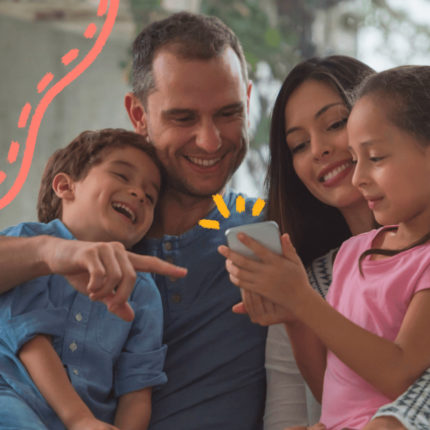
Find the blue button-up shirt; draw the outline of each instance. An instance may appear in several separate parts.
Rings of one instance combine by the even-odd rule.
[[[160,295],[151,276],[139,273],[137,283],[129,301],[135,312],[134,322],[126,322],[110,313],[102,303],[90,301],[88,297],[77,292],[61,275],[44,276],[25,283],[0,296],[0,384],[9,386],[35,410],[49,429],[64,429],[63,425],[41,395],[17,356],[21,346],[38,334],[52,335],[53,345],[61,360],[75,389],[97,418],[107,422],[113,422],[118,397],[129,392],[163,384],[168,380],[163,370],[166,348],[162,343],[163,316]],[[74,238],[61,221],[55,220],[48,224],[36,223],[25,223],[7,229],[0,234],[11,236],[51,235],[68,239]]]

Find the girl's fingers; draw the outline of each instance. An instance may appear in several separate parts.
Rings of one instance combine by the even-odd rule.
[[[232,261],[234,264],[236,266],[249,271],[256,271],[261,264],[260,262],[251,259],[233,251],[225,245],[218,246],[218,252],[222,255],[228,260]]]
[[[244,283],[253,283],[255,280],[255,275],[251,272],[246,269],[247,268],[238,267],[232,260],[228,259],[227,259],[225,264],[227,270],[231,276],[233,276],[238,279],[239,283],[235,285],[241,286],[243,282]]]
[[[244,233],[238,233],[237,238],[246,246],[253,251],[258,258],[263,261],[267,260],[271,258],[275,255],[273,252],[257,241]]]

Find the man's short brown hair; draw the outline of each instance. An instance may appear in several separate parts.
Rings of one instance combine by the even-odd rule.
[[[237,37],[232,30],[216,17],[184,12],[179,12],[159,21],[153,22],[143,30],[136,38],[133,45],[133,61],[132,76],[133,92],[145,105],[150,92],[156,88],[152,68],[154,58],[158,51],[163,48],[171,49],[180,58],[191,60],[208,60],[220,56],[228,47],[232,48],[240,62],[245,85],[248,80],[247,66],[242,47]]]

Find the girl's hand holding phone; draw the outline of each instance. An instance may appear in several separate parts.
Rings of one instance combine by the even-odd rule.
[[[219,252],[227,259],[226,264],[232,283],[243,289],[260,295],[289,312],[294,314],[296,310],[306,301],[307,293],[313,291],[309,283],[306,272],[289,239],[286,233],[281,238],[282,255],[277,254],[268,249],[260,243],[243,233],[237,233],[237,239],[254,253],[258,260],[244,256],[223,245],[218,248]]]

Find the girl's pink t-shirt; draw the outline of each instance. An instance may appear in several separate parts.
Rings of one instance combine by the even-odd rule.
[[[373,260],[367,256],[362,262],[363,278],[359,272],[358,261],[361,254],[370,247],[382,228],[350,238],[342,245],[336,257],[333,270],[333,280],[326,300],[340,313],[356,324],[381,337],[394,341],[398,333],[409,304],[414,294],[421,290],[430,288],[430,243],[423,244],[388,258]],[[321,422],[325,424],[329,430],[339,430],[345,427],[352,429],[361,429],[381,406],[391,401],[342,362],[331,351],[327,352],[327,366],[324,379]],[[362,351],[364,356],[370,351]]]

